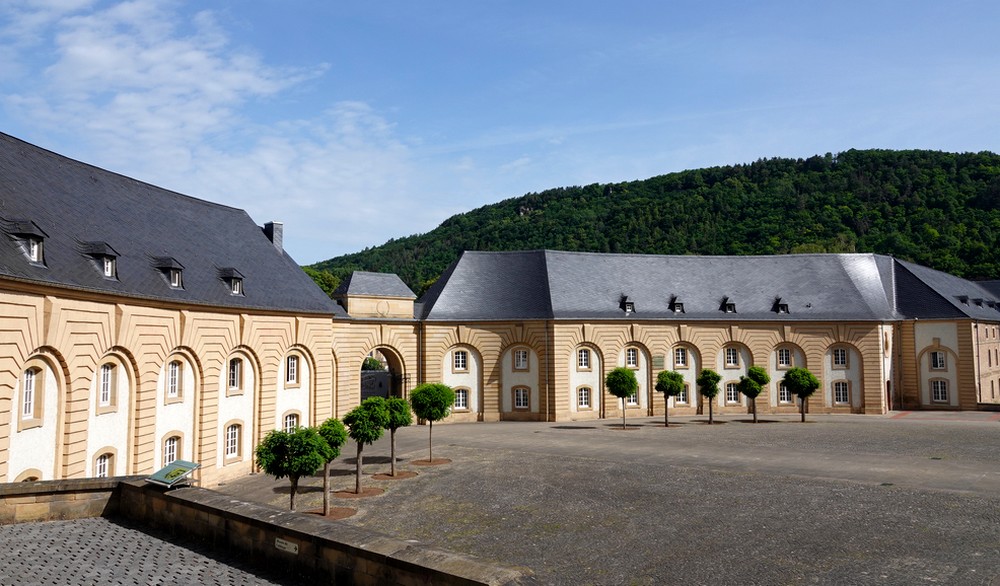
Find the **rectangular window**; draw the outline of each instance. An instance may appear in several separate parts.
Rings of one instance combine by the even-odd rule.
[[[528,409],[530,405],[530,396],[529,389],[525,388],[514,388],[514,409]]]
[[[96,459],[95,473],[95,477],[102,478],[108,477],[111,459],[111,454],[102,454]]]
[[[42,244],[41,240],[37,239],[29,239],[27,244],[28,248],[28,257],[30,262],[37,263],[41,263],[43,259]]]
[[[788,388],[784,383],[780,383],[779,387],[778,396],[779,403],[786,404],[792,403],[792,397],[791,393]]]
[[[726,403],[738,403],[740,399],[740,395],[737,383],[726,383]]]
[[[103,257],[103,272],[104,276],[110,278],[114,278],[116,273],[115,268],[115,259],[112,257]]]
[[[676,396],[675,402],[684,404],[688,403],[688,391],[689,387],[688,384],[685,384],[683,389],[680,394]]]
[[[232,424],[226,428],[225,447],[225,457],[230,458],[239,456],[239,448],[240,426],[237,424]]]
[[[468,390],[464,389],[455,389],[455,404],[454,406],[456,410],[469,410],[468,395]]]
[[[112,379],[114,370],[111,364],[103,364],[100,369],[100,381],[99,406],[110,406],[112,401]]]
[[[833,351],[833,366],[836,368],[848,368],[848,354],[846,348],[835,348]]]
[[[529,359],[527,350],[519,349],[521,350],[515,350],[514,355],[514,369],[519,370],[528,370],[529,366]]]
[[[634,406],[634,405],[638,405],[638,394],[636,393],[626,397],[626,404]]]
[[[937,402],[948,402],[948,383],[944,380],[931,380],[932,390],[932,401]]]
[[[298,357],[293,355],[286,358],[286,383],[294,384],[297,383]]]
[[[468,352],[460,350],[456,350],[453,356],[453,360],[454,370],[459,371],[464,371],[468,369]]]
[[[630,368],[638,368],[638,350],[635,348],[626,348],[626,366]]]
[[[946,370],[946,353],[938,351],[933,351],[935,352],[931,352],[931,369],[936,370]]]
[[[167,391],[166,393],[168,398],[176,398],[180,396],[180,386],[181,367],[180,363],[176,361],[171,361],[168,366],[167,387]]]
[[[182,275],[181,270],[177,269],[170,269],[169,274],[170,286],[174,288],[182,288]]]
[[[591,389],[588,387],[582,387],[578,389],[578,408],[591,408]]]
[[[242,278],[231,278],[231,293],[234,295],[242,295],[243,293]]]
[[[30,369],[24,372],[24,377],[22,397],[22,419],[31,419],[35,417],[35,406],[36,376],[37,370]]]
[[[849,386],[847,382],[843,381],[834,382],[834,404],[848,404],[850,399],[849,396]]]
[[[675,368],[682,367],[687,367],[687,350],[684,348],[676,348],[674,351],[674,356]]]
[[[242,360],[238,358],[234,358],[229,361],[228,378],[228,385],[230,389],[240,389],[242,382]]]
[[[726,366],[739,366],[739,353],[737,348],[733,347],[727,347],[725,350],[725,362]]]
[[[578,352],[578,368],[583,369],[590,369],[590,351],[587,349],[580,349]]]
[[[790,349],[784,348],[779,349],[777,354],[779,367],[792,367],[792,362],[791,353]]]

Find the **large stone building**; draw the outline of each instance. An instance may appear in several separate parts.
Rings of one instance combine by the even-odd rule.
[[[636,369],[641,389],[625,408],[642,415],[663,414],[664,399],[652,389],[658,371],[673,368],[684,374],[689,390],[669,406],[678,413],[695,413],[704,408],[693,383],[699,369],[711,367],[724,376],[717,410],[744,414],[750,406],[732,387],[751,364],[768,369],[773,383],[756,401],[759,412],[795,411],[796,405],[779,383],[784,369],[805,365],[823,384],[808,406],[812,412],[883,413],[895,408],[974,409],[998,401],[1000,381],[1000,308],[995,283],[978,284],[888,257],[868,254],[755,257],[675,257],[554,252],[465,253],[419,301],[395,274],[354,273],[329,300],[282,250],[282,224],[256,225],[245,212],[185,196],[77,162],[0,133],[0,481],[149,473],[177,457],[201,463],[200,480],[207,485],[251,471],[253,446],[271,429],[316,424],[331,416],[341,416],[361,400],[361,365],[369,355],[382,359],[388,370],[386,392],[403,395],[422,381],[443,381],[459,391],[451,421],[574,420],[619,416],[620,404],[603,390],[603,376],[616,365]]]

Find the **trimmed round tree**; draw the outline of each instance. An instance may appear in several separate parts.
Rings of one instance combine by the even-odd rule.
[[[682,374],[676,371],[662,371],[658,373],[655,389],[658,392],[663,393],[664,397],[665,409],[664,427],[668,427],[669,398],[678,396],[684,391],[684,379]]]
[[[451,387],[442,383],[425,383],[418,386],[410,392],[410,404],[417,417],[429,421],[429,462],[433,462],[432,445],[432,430],[433,422],[447,417],[455,400],[455,394]]]
[[[718,384],[721,379],[721,375],[710,369],[703,369],[696,380],[699,390],[700,395],[706,398],[709,406],[709,424],[714,423],[713,414],[713,406],[714,400],[719,392],[719,388]]]
[[[625,401],[627,397],[635,395],[638,389],[638,383],[634,371],[625,367],[617,367],[608,373],[605,379],[605,386],[611,394],[621,399],[622,403],[623,429],[626,429],[626,412]]]
[[[330,447],[314,428],[300,427],[292,432],[287,432],[280,430],[273,430],[267,434],[256,448],[255,453],[259,465],[267,474],[279,479],[288,477],[290,482],[290,510],[295,511],[295,499],[299,478],[304,475],[313,475],[330,459]]]
[[[385,404],[385,400],[381,397],[370,397],[344,416],[343,421],[348,429],[348,434],[357,445],[356,480],[356,494],[361,494],[362,469],[363,465],[363,447],[376,441],[382,436],[388,420],[388,411]]]
[[[738,391],[749,399],[752,410],[754,423],[758,422],[756,403],[756,399],[763,389],[770,381],[770,377],[764,368],[757,366],[751,366],[748,371],[746,376],[741,376],[738,385]]]
[[[392,397],[386,400],[386,406],[388,414],[387,429],[390,429],[390,442],[391,462],[390,475],[396,476],[396,432],[398,428],[408,426],[412,424],[412,415],[410,405],[406,400],[398,397]]]
[[[788,370],[784,375],[783,382],[788,390],[799,398],[800,404],[801,422],[805,422],[805,415],[808,398],[819,388],[820,384],[817,378],[807,369],[799,367],[795,367]]]
[[[341,448],[347,439],[347,432],[342,422],[336,418],[328,418],[318,429],[318,433],[326,442],[330,449],[327,459],[323,467],[323,506],[324,516],[329,515],[330,504],[329,495],[329,476],[330,464],[341,454]]]

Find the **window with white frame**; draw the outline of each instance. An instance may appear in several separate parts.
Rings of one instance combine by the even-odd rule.
[[[792,366],[792,354],[790,349],[786,348],[779,348],[777,352],[777,363],[779,367],[787,368]]]
[[[167,398],[177,398],[181,396],[181,363],[175,360],[170,362],[168,365],[167,378],[167,387],[166,394]]]
[[[468,352],[463,350],[456,350],[453,354],[453,367],[455,371],[463,371],[468,370]]]
[[[834,348],[832,352],[833,356],[833,368],[848,368],[848,352],[846,348]]]
[[[112,402],[114,369],[113,365],[109,364],[103,364],[100,368],[99,395],[98,400],[98,405],[102,407],[111,406]]]
[[[27,252],[29,261],[33,263],[43,263],[43,249],[42,240],[38,238],[27,238]]]
[[[946,353],[941,351],[932,351],[930,354],[931,369],[936,370],[944,370],[947,368],[946,359]]]
[[[725,348],[725,365],[731,367],[740,365],[739,357],[739,353],[738,348],[730,346]]]
[[[680,347],[682,348],[675,348],[674,353],[674,364],[675,368],[680,367],[688,367],[688,354],[686,348]]]
[[[175,268],[170,268],[169,271],[169,283],[172,288],[182,288],[183,284],[182,279],[182,273],[181,269]]]
[[[229,361],[228,376],[228,386],[230,390],[238,390],[242,388],[243,370],[243,360],[240,358],[233,358]]]
[[[689,385],[685,383],[682,391],[676,396],[675,401],[677,403],[681,403],[685,404],[688,403],[688,399]]]
[[[243,279],[238,277],[232,277],[230,280],[230,289],[232,295],[243,295]]]
[[[32,419],[36,417],[36,382],[38,369],[29,369],[24,372],[24,376],[22,388],[22,406],[21,413],[22,419]]]
[[[298,373],[299,357],[295,355],[289,355],[286,359],[286,383],[295,384],[298,382]]]
[[[590,369],[590,349],[583,348],[578,350],[578,369]]]
[[[529,355],[527,349],[518,349],[514,351],[514,369],[519,370],[529,370]]]
[[[949,398],[948,395],[948,381],[940,379],[931,380],[932,400],[934,402],[948,402]]]
[[[845,381],[837,381],[833,383],[834,404],[848,404],[850,400],[849,391],[849,383]]]
[[[299,418],[298,414],[291,413],[286,415],[283,420],[283,430],[287,433],[291,433],[295,431],[299,426]]]
[[[792,395],[790,391],[785,383],[780,383],[778,390],[778,399],[779,403],[786,404],[792,403]]]
[[[97,457],[95,464],[95,471],[94,476],[100,478],[110,477],[109,476],[113,470],[112,466],[113,456],[109,453],[104,453]]]
[[[163,456],[163,465],[165,466],[175,461],[180,458],[180,438],[177,436],[171,436],[166,439],[164,443]]]
[[[580,387],[577,391],[577,402],[578,408],[589,408],[592,406],[591,401],[591,388],[587,387]]]
[[[469,410],[469,391],[466,389],[455,389],[455,402],[454,406],[456,410]]]
[[[626,396],[626,405],[633,406],[638,405],[638,392]]]
[[[737,383],[730,382],[726,384],[726,403],[738,403],[740,399],[740,394]]]
[[[625,357],[625,362],[627,367],[632,368],[638,368],[638,349],[629,347],[631,348],[626,348]]]
[[[513,405],[515,409],[529,409],[530,405],[530,392],[528,388],[522,387],[517,387],[513,389]]]
[[[116,259],[111,256],[102,256],[103,275],[108,278],[115,278],[116,274]]]
[[[238,424],[232,424],[227,426],[225,434],[225,451],[224,453],[226,458],[234,458],[240,456],[240,446],[241,426]]]

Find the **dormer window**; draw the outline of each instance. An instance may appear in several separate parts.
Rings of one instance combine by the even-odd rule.
[[[627,296],[623,295],[620,300],[620,304],[619,306],[627,315],[633,313],[635,310],[635,305],[633,301],[629,301]]]
[[[183,280],[182,276],[183,266],[172,257],[158,257],[153,259],[154,267],[158,269],[164,277],[171,288],[178,289],[183,289]]]
[[[684,313],[684,303],[680,302],[676,296],[671,298],[671,300],[668,309],[674,313]]]
[[[776,298],[772,307],[772,311],[779,314],[788,314],[789,310],[788,303],[782,302],[781,298]]]
[[[626,314],[634,312],[635,310],[634,302],[629,301],[625,303],[625,310]]]
[[[239,271],[234,268],[224,268],[219,271],[219,275],[227,284],[231,295],[244,295],[244,276]]]
[[[730,301],[730,298],[724,297],[722,302],[720,306],[720,310],[724,311],[726,313],[736,313],[736,306],[735,302]]]
[[[86,255],[90,256],[96,264],[96,268],[100,271],[103,277],[107,279],[117,279],[117,265],[116,260],[119,255],[115,249],[105,242],[96,241],[82,243],[82,252]]]
[[[33,264],[38,265],[44,265],[44,249],[43,242],[47,235],[32,220],[14,220],[8,221],[0,220],[0,228],[12,236],[22,247],[28,261]]]

